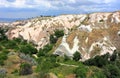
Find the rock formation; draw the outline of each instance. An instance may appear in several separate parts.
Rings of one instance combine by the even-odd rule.
[[[62,15],[54,17],[40,17],[27,20],[14,22],[10,24],[13,28],[9,29],[10,30],[6,33],[9,39],[11,39],[21,37],[26,40],[31,41],[29,42],[34,42],[34,44],[38,45],[37,48],[41,48],[45,45],[49,43],[49,38],[50,34],[53,34],[55,29],[64,30],[65,34],[62,39],[60,44],[58,45],[53,53],[54,54],[63,55],[65,54],[71,57],[77,51],[79,51],[81,53],[83,61],[90,58],[95,56],[96,55],[102,55],[108,52],[111,54],[116,49],[120,49],[120,11],[115,11],[117,12],[109,13],[96,13],[88,14],[70,15]]]

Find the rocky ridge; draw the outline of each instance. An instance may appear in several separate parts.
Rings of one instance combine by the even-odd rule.
[[[64,30],[65,34],[61,40],[60,39],[59,45],[55,46],[54,49],[53,54],[57,54],[62,56],[62,55],[66,54],[68,56],[72,57],[73,54],[77,51],[81,52],[82,58],[81,60],[83,61],[90,58],[95,56],[96,55],[102,55],[107,53],[108,51],[111,55],[115,49],[120,49],[120,41],[119,43],[120,37],[120,11],[115,11],[117,12],[109,13],[95,13],[89,14],[71,15],[62,15],[54,17],[44,17],[34,18],[29,20],[23,21],[19,21],[8,24],[8,25],[12,26],[6,34],[7,35],[9,39],[17,38],[20,37],[28,41],[28,42],[32,42],[37,45],[37,48],[41,48],[45,45],[49,43],[49,38],[50,34],[53,34],[55,29]]]

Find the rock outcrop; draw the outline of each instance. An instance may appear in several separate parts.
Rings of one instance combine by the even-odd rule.
[[[54,30],[58,29],[62,30],[61,29],[65,31],[65,35],[63,37],[61,42],[55,51],[53,52],[54,54],[63,55],[65,54],[71,57],[77,51],[79,51],[81,53],[83,61],[90,58],[95,56],[96,55],[102,55],[108,52],[111,54],[116,49],[120,49],[120,12],[118,11],[111,13],[95,13],[89,14],[71,15],[62,15],[54,17],[41,17],[28,20],[20,22],[19,21],[9,24],[13,26],[7,33],[8,38],[11,39],[21,37],[26,40],[33,42],[38,45],[37,48],[41,48],[45,45],[49,43],[49,38],[50,34],[54,33]]]

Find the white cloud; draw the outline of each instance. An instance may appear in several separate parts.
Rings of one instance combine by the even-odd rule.
[[[16,0],[12,2],[10,2],[7,0],[0,0],[0,7],[8,7],[21,8],[28,8],[32,6],[27,4],[25,3],[29,0]]]
[[[11,0],[13,1],[5,0],[0,0],[0,7],[4,7],[19,8],[28,8],[39,9],[37,10],[42,9],[46,10],[44,11],[48,10],[52,10],[50,9],[55,10],[62,10],[62,9],[66,10],[70,10],[72,11],[76,9],[79,10],[88,11],[92,10],[90,11],[101,11],[107,9],[109,7],[110,9],[110,6],[109,5],[113,3],[117,2],[117,0]]]
[[[97,3],[109,3],[117,1],[115,0],[87,0],[89,1]]]
[[[68,2],[72,3],[76,3],[76,0],[68,0]]]
[[[11,1],[11,6],[14,7],[21,7],[19,8],[24,7],[26,6],[25,2],[26,4],[26,0],[16,0],[16,1],[12,3]]]

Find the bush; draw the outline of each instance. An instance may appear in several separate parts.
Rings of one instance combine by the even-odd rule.
[[[104,68],[104,72],[107,78],[120,78],[120,70],[116,65],[108,64],[110,65],[106,65]]]
[[[76,78],[86,78],[86,76],[88,69],[87,67],[83,65],[79,65],[79,68],[78,66],[74,72],[76,74]]]
[[[43,49],[40,49],[38,53],[37,54],[38,57],[45,56],[45,52],[44,54]]]
[[[73,55],[73,60],[78,61],[79,61],[80,58],[81,60],[81,55],[77,50]]]
[[[57,42],[57,38],[52,34],[51,36],[50,34],[50,42],[51,44],[55,44]]]
[[[53,45],[52,44],[48,44],[44,46],[43,51],[46,53],[50,51],[51,49],[52,51]]]
[[[35,60],[35,58],[34,60],[31,56],[30,58],[30,55],[27,54],[27,55],[23,53],[19,53],[19,57],[24,60],[28,61],[31,65],[37,65],[37,62]]]
[[[64,31],[62,30],[55,30],[55,36],[58,38],[64,36]]]
[[[104,22],[104,20],[102,19],[100,20],[98,21],[100,22]]]
[[[13,40],[18,43],[21,43],[22,41],[22,39],[18,38],[14,38]]]
[[[16,42],[13,40],[9,40],[4,44],[5,48],[10,49],[17,49],[18,48]]]
[[[20,47],[19,51],[25,54],[31,54],[29,55],[36,54],[37,53],[37,49],[32,46],[28,44],[29,45],[24,45],[20,46]]]
[[[66,55],[64,55],[64,61],[68,61],[71,60],[70,57],[69,57]]]
[[[7,30],[3,29],[0,27],[0,41],[3,40],[8,40],[7,36],[5,34]]]
[[[10,73],[12,74],[16,74],[16,75],[20,72],[16,69],[12,72]]]
[[[44,56],[42,56],[37,59],[38,63],[37,67],[37,71],[43,71],[47,73],[47,71],[48,73],[50,69],[60,66],[58,65],[60,64],[56,63],[56,56],[52,55],[46,57]]]
[[[117,54],[116,49],[110,57],[110,61],[115,61],[117,58]]]
[[[106,78],[106,77],[102,71],[102,70],[96,67],[91,67],[89,71],[89,72],[93,71],[92,72],[89,78]]]
[[[4,61],[7,60],[8,56],[7,57],[7,53],[3,52],[1,53],[0,54],[0,65],[4,65]]]
[[[0,65],[3,66],[4,64],[4,60],[0,60]]]
[[[64,31],[62,30],[55,30],[53,35],[52,33],[50,36],[50,42],[51,44],[55,44],[57,42],[58,38],[62,37],[63,35],[64,37]]]
[[[53,46],[52,44],[48,44],[44,46],[42,50],[41,48],[37,54],[38,57],[42,56],[46,56],[49,51],[52,50]]]
[[[85,65],[87,65],[94,66],[92,65],[99,67],[103,67],[105,65],[109,64],[108,57],[109,59],[110,55],[108,52],[107,54],[100,56],[96,56],[93,58],[89,59],[84,62]]]
[[[22,63],[20,66],[19,74],[21,75],[25,75],[32,74],[32,66],[28,63]]]
[[[0,68],[0,78],[5,78],[6,74],[7,74],[7,70],[3,68]]]

